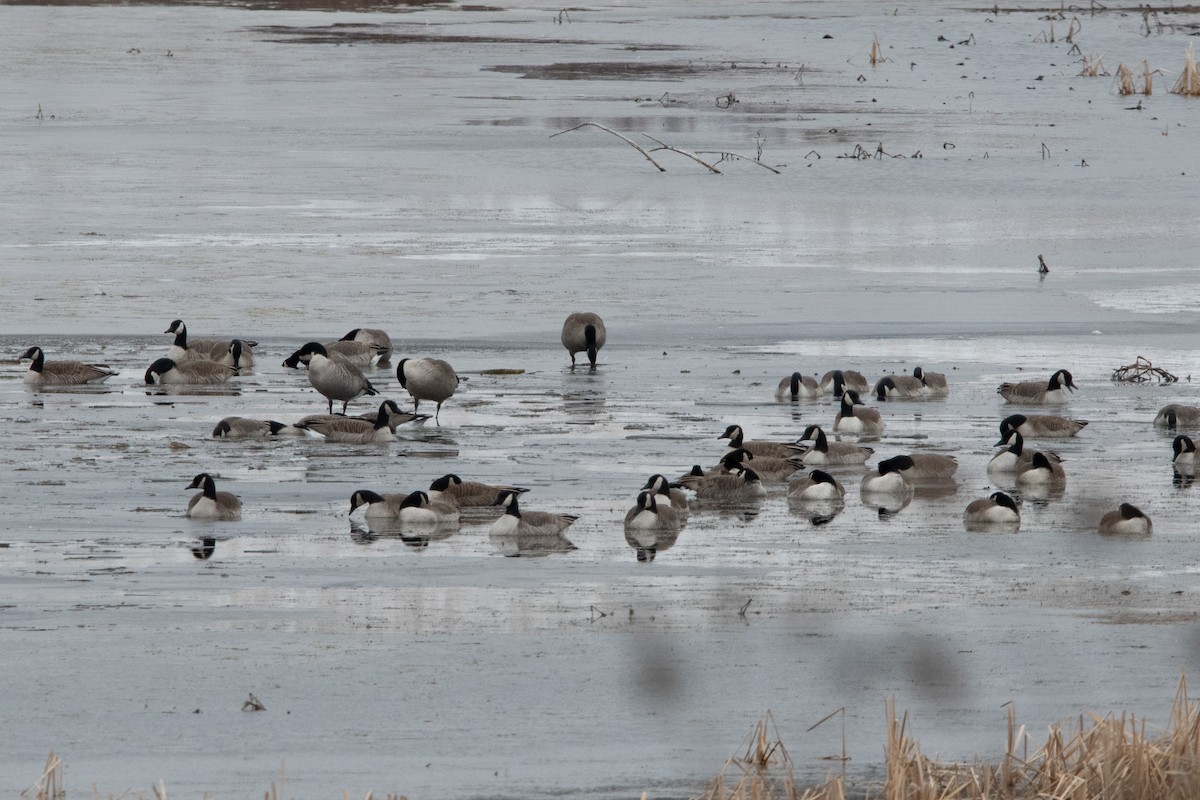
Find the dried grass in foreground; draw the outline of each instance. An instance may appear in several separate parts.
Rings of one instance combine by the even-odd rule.
[[[1014,708],[1009,708],[1005,757],[998,764],[937,762],[922,755],[919,744],[908,735],[908,717],[897,718],[893,700],[884,703],[888,727],[884,785],[854,790],[854,796],[884,800],[1189,800],[1200,797],[1200,705],[1189,702],[1185,678],[1180,678],[1166,730],[1158,735],[1148,735],[1146,722],[1130,714],[1079,717],[1078,727],[1069,737],[1059,725],[1050,726],[1045,744],[1029,757],[1025,729],[1016,725]],[[792,762],[781,742],[771,714],[758,725],[744,756],[731,758],[698,800],[845,800],[847,792],[845,776],[835,776],[822,786],[800,790],[795,784]],[[768,739],[768,728],[776,738]]]

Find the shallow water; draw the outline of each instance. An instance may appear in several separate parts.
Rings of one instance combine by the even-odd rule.
[[[2,717],[25,733],[0,756],[0,787],[25,789],[52,747],[65,759],[70,791],[144,791],[160,778],[180,797],[258,792],[284,767],[287,791],[301,797],[394,790],[414,797],[692,795],[769,708],[801,775],[819,780],[842,745],[833,723],[805,732],[833,709],[845,707],[850,774],[860,781],[878,774],[886,696],[910,711],[924,750],[955,758],[1001,753],[1007,701],[1031,729],[1093,709],[1128,708],[1164,724],[1176,679],[1196,653],[1194,486],[1172,482],[1169,435],[1148,422],[1166,402],[1199,403],[1196,385],[1122,386],[1108,376],[1138,355],[1186,377],[1196,348],[1195,104],[1170,94],[1166,75],[1139,112],[1103,78],[1083,79],[1067,44],[1031,41],[1048,23],[1032,12],[991,15],[933,4],[881,16],[871,5],[714,4],[578,10],[556,25],[558,7],[424,8],[396,14],[178,7],[0,7],[0,61],[11,78],[0,129],[13,168],[0,171],[3,353],[39,344],[53,357],[107,362],[121,371],[102,391],[31,393],[14,364],[0,371],[0,468],[10,489],[0,549],[0,660],[9,683]],[[640,564],[620,525],[645,477],[717,461],[725,424],[740,422],[754,438],[793,439],[810,421],[832,426],[832,402],[781,404],[770,399],[784,374],[853,366],[873,378],[919,364],[951,375],[948,399],[886,403],[877,455],[929,450],[958,456],[958,484],[883,518],[861,501],[852,469],[845,511],[819,527],[789,509],[779,488],[757,510],[696,511],[674,544]],[[324,408],[301,374],[277,366],[296,346],[362,325],[388,329],[400,355],[443,356],[466,378],[440,419],[380,448],[305,441],[223,442],[207,434],[227,414],[292,420]],[[566,536],[578,549],[538,558],[505,558],[480,523],[428,541],[365,535],[346,514],[354,489],[416,490],[443,473],[531,487],[523,506],[580,515]],[[1005,408],[994,389],[1002,381],[1044,376],[1067,366],[1079,385],[1068,412],[1091,423],[1078,438],[1054,443],[1069,477],[1062,499],[1026,503],[1018,535],[964,533],[962,507],[993,490],[985,471]],[[158,332],[179,316],[196,336],[233,333],[260,340],[260,366],[225,393],[147,393],[140,376],[169,340]],[[1119,62],[1181,67],[1186,30],[1140,36],[1140,15],[1084,17],[1080,48]],[[596,130],[546,137],[586,119],[690,148],[755,151],[784,174],[724,162],[720,176],[667,152],[661,175],[619,140]],[[611,331],[598,372],[570,371],[557,335],[564,314],[586,306],[603,314]],[[246,504],[242,523],[202,524],[183,518],[191,476],[207,469]],[[1103,539],[1093,532],[1101,512],[1132,500],[1155,519],[1150,539]],[[640,63],[571,80],[521,77],[553,64]],[[856,161],[835,156],[876,143],[914,158]],[[872,70],[865,60],[872,31],[893,60]],[[390,369],[371,378],[407,406]],[[210,559],[193,556],[205,536],[217,539]],[[251,691],[268,711],[239,711]]]

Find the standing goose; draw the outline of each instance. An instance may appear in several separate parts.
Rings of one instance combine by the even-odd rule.
[[[835,419],[834,430],[838,432],[868,434],[879,434],[883,432],[884,426],[880,413],[877,409],[865,407],[857,391],[848,389],[842,394],[840,409]]]
[[[1019,465],[1017,469],[1016,480],[1017,485],[1022,488],[1041,489],[1057,492],[1065,488],[1066,477],[1060,461],[1040,451],[1035,451],[1029,463]]]
[[[874,390],[878,400],[886,400],[890,398],[919,398],[927,396],[926,387],[922,380],[915,376],[899,374],[885,376],[876,382]]]
[[[914,491],[911,481],[904,471],[914,467],[912,458],[906,455],[899,455],[879,462],[875,472],[869,473],[863,477],[860,488],[862,494],[886,494],[909,495]]]
[[[435,423],[441,425],[438,419],[442,403],[454,394],[459,384],[459,379],[452,366],[444,360],[433,358],[424,358],[410,359],[406,358],[399,362],[396,373],[401,386],[406,389],[414,401],[414,413],[419,410],[419,401],[424,400],[436,402]]]
[[[1200,408],[1196,407],[1176,404],[1170,404],[1160,409],[1152,423],[1157,427],[1164,427],[1171,430],[1181,427],[1194,427],[1200,425]]]
[[[788,493],[789,501],[803,502],[820,501],[838,501],[844,499],[845,491],[844,486],[827,472],[814,469],[809,474],[791,482]]]
[[[463,481],[457,474],[448,474],[432,481],[428,494],[433,499],[442,501],[460,508],[477,508],[497,505],[497,501],[502,493],[523,494],[530,490],[524,488],[469,481]]]
[[[46,362],[41,348],[35,346],[29,348],[18,360],[30,359],[31,363],[23,378],[24,383],[32,385],[52,386],[98,384],[119,373],[104,366],[87,364],[79,361],[70,361]]]
[[[1117,511],[1110,511],[1103,515],[1099,523],[1098,530],[1100,534],[1131,534],[1146,535],[1152,533],[1152,522],[1141,510],[1129,503],[1122,503]]]
[[[187,514],[190,518],[224,521],[237,521],[241,519],[241,501],[232,493],[216,490],[213,478],[207,473],[201,473],[196,475],[187,488],[192,489],[199,488],[203,490],[191,498],[188,505]]]
[[[1015,414],[1007,417],[999,424],[1002,437],[1009,430],[1018,430],[1025,438],[1062,438],[1074,436],[1087,426],[1089,422],[1056,415],[1027,415]]]
[[[683,477],[680,482],[684,487],[695,491],[698,499],[714,501],[720,503],[749,503],[758,501],[765,497],[767,493],[758,475],[753,469],[745,468],[726,474],[696,475],[697,467],[693,467],[693,473]]]
[[[784,458],[796,455],[804,450],[803,448],[791,443],[787,443],[764,440],[745,440],[743,429],[738,425],[729,425],[717,439],[729,439],[728,445],[731,450],[743,449],[748,451],[755,456],[768,456]]]
[[[586,352],[592,369],[596,368],[598,350],[602,348],[606,341],[606,330],[604,322],[597,314],[590,312],[576,312],[569,315],[562,326],[561,343],[569,351],[573,368],[576,364],[576,353]]]
[[[927,396],[934,397],[944,397],[949,395],[949,389],[947,379],[945,373],[928,372],[924,371],[922,367],[918,366],[913,369],[913,376],[922,381],[925,387],[925,392]]]
[[[963,517],[965,527],[969,530],[984,530],[1002,528],[1015,530],[1020,524],[1020,515],[1018,505],[1012,497],[1002,492],[996,491],[987,498],[976,499],[966,507]]]
[[[457,524],[460,517],[459,509],[455,506],[439,500],[431,500],[430,496],[424,491],[414,491],[405,497],[401,502],[399,509],[399,518],[402,523],[444,525]]]
[[[209,360],[192,360],[178,363],[168,358],[161,358],[154,361],[144,374],[144,383],[149,384],[184,384],[197,385],[225,383],[229,377],[237,374],[237,369]]]
[[[656,502],[667,504],[678,511],[687,514],[689,507],[686,496],[677,484],[671,484],[662,474],[654,474],[647,481],[642,490],[654,493]]]
[[[782,379],[779,384],[774,398],[779,401],[797,401],[801,399],[809,399],[819,397],[822,393],[817,381],[813,378],[794,371],[790,376]]]
[[[1047,383],[1032,381],[1016,383],[1003,383],[996,391],[1009,403],[1034,405],[1041,404],[1063,404],[1068,401],[1066,389],[1074,390],[1077,388],[1073,381],[1071,373],[1063,368],[1053,373]]]
[[[407,496],[393,493],[382,495],[370,490],[361,489],[355,491],[350,497],[350,514],[354,513],[357,508],[365,506],[364,517],[369,520],[395,520],[399,518],[401,504]]]
[[[361,328],[355,328],[348,333],[344,339],[358,342],[376,348],[379,355],[379,365],[387,365],[393,352],[393,346],[389,335],[381,329]]]
[[[291,427],[283,423],[271,420],[259,420],[233,416],[222,419],[214,428],[212,434],[212,438],[225,438],[229,439],[254,438],[279,435],[282,431],[286,431]]]
[[[379,394],[358,368],[338,360],[331,359],[325,347],[317,342],[309,342],[290,356],[284,365],[294,367],[299,363],[305,363],[308,368],[308,379],[313,388],[328,399],[328,413],[332,414],[334,400],[341,400],[343,404],[342,414],[345,413],[349,401],[364,394],[375,395]]]
[[[390,413],[385,401],[380,407],[373,422],[355,417],[333,416],[303,420],[295,425],[307,436],[314,438],[321,438],[328,442],[345,443],[384,443],[393,441],[395,437],[389,425]]]
[[[257,342],[241,339],[194,339],[189,341],[186,326],[182,320],[175,319],[164,333],[175,335],[168,357],[178,362],[195,359],[226,361],[229,365],[244,368],[252,367],[254,362],[252,351]],[[235,342],[239,344],[237,357],[233,357],[231,351]]]
[[[1194,471],[1197,460],[1195,443],[1187,435],[1179,435],[1174,438],[1172,445],[1173,454],[1172,462],[1177,471],[1188,472]]]
[[[852,370],[831,370],[824,374],[819,383],[819,388],[822,393],[831,393],[836,397],[841,397],[845,389],[852,389],[858,392],[864,392],[869,391],[871,387],[864,375],[860,372]]]
[[[666,504],[660,506],[657,501],[658,495],[650,491],[641,491],[638,495],[635,506],[628,511],[624,519],[624,525],[626,529],[643,530],[677,530],[683,522],[683,517],[679,511]]]
[[[829,442],[821,427],[809,424],[798,441],[814,441],[813,446],[802,454],[805,465],[823,465],[830,466],[863,464],[875,452],[872,448],[841,442]]]
[[[559,514],[541,511],[521,511],[518,500],[519,493],[511,491],[501,491],[493,505],[504,506],[504,513],[492,525],[489,531],[491,535],[503,536],[507,535],[557,537],[579,518],[575,515]]]

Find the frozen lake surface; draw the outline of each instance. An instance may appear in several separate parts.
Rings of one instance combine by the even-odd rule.
[[[844,706],[849,774],[861,787],[880,775],[886,698],[894,695],[926,752],[957,759],[1002,754],[1008,701],[1039,744],[1046,723],[1125,708],[1164,725],[1178,675],[1198,657],[1196,487],[1173,476],[1169,434],[1149,422],[1165,403],[1196,404],[1198,101],[1169,94],[1200,15],[1160,13],[1148,36],[1136,11],[1079,15],[1080,32],[1031,4],[999,13],[948,3],[731,3],[468,6],[429,4],[382,10],[203,6],[0,4],[0,139],[6,167],[0,171],[0,354],[11,360],[33,344],[55,357],[107,362],[121,373],[98,391],[30,392],[15,361],[0,367],[0,475],[7,492],[0,538],[0,721],[17,731],[0,756],[0,789],[12,795],[35,781],[51,748],[65,760],[69,794],[142,792],[161,779],[173,797],[242,797],[287,774],[283,795],[316,798],[392,791],[412,797],[687,797],[699,791],[769,708],[801,775],[819,782],[842,747],[835,722],[806,730]],[[860,500],[857,469],[839,470],[849,489],[845,510],[825,525],[790,510],[780,486],[757,509],[697,509],[676,541],[640,563],[620,524],[646,477],[716,462],[725,425],[739,422],[753,438],[792,440],[810,423],[833,427],[834,402],[774,403],[774,387],[785,374],[854,367],[873,379],[919,365],[950,375],[948,399],[879,403],[887,426],[872,460],[907,451],[955,454],[958,481],[885,516]],[[465,379],[440,418],[383,446],[210,439],[214,424],[229,414],[292,421],[325,408],[302,374],[278,366],[296,347],[362,326],[387,329],[401,356],[445,357]],[[411,491],[446,473],[530,487],[522,507],[578,514],[568,552],[516,559],[476,521],[444,537],[376,535],[346,515],[353,490]],[[1065,413],[1091,423],[1077,438],[1053,442],[1069,478],[1062,498],[1025,501],[1019,534],[965,533],[962,508],[994,490],[985,469],[1007,407],[994,391],[1001,381],[1044,378],[1064,366],[1080,385]],[[259,340],[259,365],[220,393],[148,393],[141,374],[170,344],[161,332],[178,317],[194,336],[237,335]],[[715,174],[676,153],[657,152],[665,173],[597,128],[549,136],[586,120],[693,151],[757,152],[782,174],[726,160]],[[571,370],[557,336],[564,316],[584,308],[602,314],[610,332],[598,371]],[[205,470],[244,501],[242,522],[203,524],[183,517],[192,476]],[[1111,77],[1079,78],[1081,56],[1101,54],[1110,72],[1120,63],[1166,70],[1148,97],[1119,97]],[[1124,500],[1154,518],[1151,538],[1100,538],[1095,523]],[[1111,371],[1141,355],[1185,378],[1173,386],[1113,384]],[[410,405],[390,369],[370,374],[385,396]],[[852,159],[856,146],[904,158]],[[888,61],[868,64],[873,33]],[[240,711],[251,692],[268,710]]]

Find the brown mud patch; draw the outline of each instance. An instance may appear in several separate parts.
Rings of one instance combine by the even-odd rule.
[[[632,47],[623,43],[573,39],[509,36],[477,36],[450,34],[416,33],[401,33],[383,30],[379,25],[341,23],[327,26],[300,27],[279,25],[251,27],[250,31],[267,36],[265,40],[278,43],[351,45],[358,44],[400,45],[413,44],[502,44],[541,45],[606,46],[640,50],[674,51],[688,49],[680,45],[656,44],[643,44]]]

